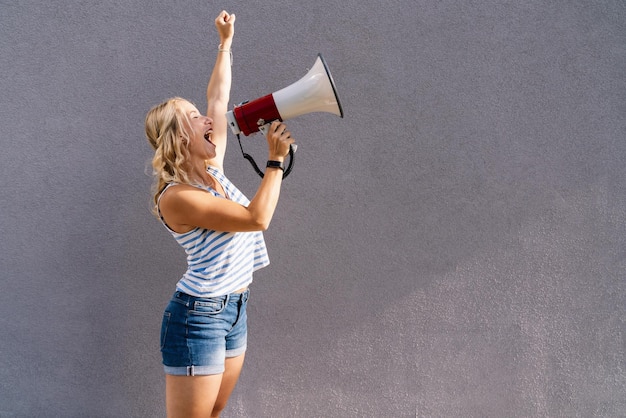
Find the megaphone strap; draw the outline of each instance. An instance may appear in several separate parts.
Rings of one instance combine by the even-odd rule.
[[[285,179],[291,172],[293,168],[294,163],[294,159],[296,147],[293,143],[292,145],[291,143],[289,151],[290,160],[288,165],[286,169],[285,169],[283,164],[277,161],[268,160],[267,167],[270,167],[270,163],[277,163],[280,165],[271,165],[271,167],[277,167],[283,169],[283,174],[282,178]],[[243,157],[248,160],[257,174],[262,178],[264,177],[264,173],[260,169],[256,163],[252,156],[244,152],[240,138],[240,134],[236,135]]]

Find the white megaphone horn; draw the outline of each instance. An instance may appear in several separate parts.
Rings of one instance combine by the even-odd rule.
[[[270,124],[276,120],[284,121],[304,114],[316,112],[325,112],[334,114],[343,118],[343,112],[332,76],[323,57],[320,52],[313,66],[306,75],[296,82],[278,91],[248,102],[244,102],[225,114],[228,122],[233,133],[239,138],[240,132],[247,136],[259,131],[266,134]],[[242,148],[243,157],[248,159],[258,174],[263,178],[263,174],[258,168],[252,157],[245,153]],[[288,176],[293,164],[293,155],[296,148],[293,144],[290,152],[291,160],[288,168],[284,173],[284,177]]]

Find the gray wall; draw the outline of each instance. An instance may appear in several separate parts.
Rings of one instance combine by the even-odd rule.
[[[232,100],[234,104],[275,91],[301,78],[321,51],[332,70],[346,114],[344,120],[329,114],[304,115],[288,124],[300,143],[295,171],[286,181],[278,212],[266,236],[273,265],[257,274],[251,299],[250,344],[246,366],[225,417],[626,417],[626,6],[622,0],[584,1],[414,1],[283,2],[270,0],[232,1],[30,1],[0,2],[1,126],[0,275],[0,417],[163,417],[164,387],[158,342],[161,312],[185,266],[183,252],[149,213],[149,149],[142,130],[147,108],[175,94],[205,106],[204,87],[218,47],[212,21],[222,7],[237,14]],[[259,180],[241,156],[233,136],[227,155],[226,172],[248,195],[254,192]],[[244,141],[263,160],[263,139],[257,135]]]

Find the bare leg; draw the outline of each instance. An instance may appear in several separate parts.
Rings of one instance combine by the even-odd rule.
[[[217,398],[215,402],[211,417],[215,418],[219,417],[221,412],[225,408],[229,398],[237,383],[244,363],[245,353],[239,356],[231,358],[226,358],[225,363],[225,372],[223,373],[222,380]]]
[[[218,417],[227,404],[229,398],[236,385],[244,363],[245,354],[236,357],[225,359],[225,370],[223,374],[203,376],[182,376],[166,375],[166,406],[168,418],[175,418]]]
[[[166,406],[168,418],[186,418],[207,417],[212,411],[220,389],[222,375],[194,376],[175,376],[166,374]]]

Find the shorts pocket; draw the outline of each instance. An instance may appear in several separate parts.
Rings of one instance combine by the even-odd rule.
[[[222,313],[225,309],[227,305],[228,301],[228,297],[218,297],[214,298],[204,298],[201,300],[197,300],[194,302],[193,309],[189,311],[191,315],[203,315],[207,316],[216,315]]]
[[[165,312],[163,316],[160,339],[160,348],[162,349],[164,348],[168,330],[171,317],[171,313],[169,312]]]

